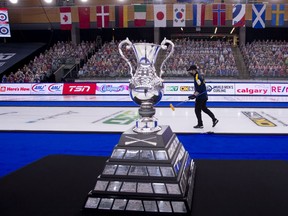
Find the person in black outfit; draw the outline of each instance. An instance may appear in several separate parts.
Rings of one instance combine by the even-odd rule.
[[[211,111],[207,108],[206,103],[208,99],[208,98],[205,81],[204,77],[199,74],[197,70],[197,66],[195,65],[191,65],[187,71],[194,77],[194,87],[195,91],[193,95],[188,96],[189,101],[190,100],[195,99],[195,113],[197,118],[198,124],[193,128],[203,128],[203,124],[201,111],[202,111],[208,115],[212,120],[212,127],[215,127],[216,125],[219,121]]]

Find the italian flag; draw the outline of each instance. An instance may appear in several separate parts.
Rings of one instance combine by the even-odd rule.
[[[146,24],[146,5],[134,5],[134,25],[137,26],[145,26]]]

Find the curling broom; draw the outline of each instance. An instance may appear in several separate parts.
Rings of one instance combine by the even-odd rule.
[[[184,103],[190,100],[191,99],[188,99],[179,103],[174,106],[171,104],[170,105],[171,110],[172,108],[172,111],[175,111],[175,107],[179,106]],[[201,95],[208,92],[207,91],[207,90],[197,95],[196,98]]]
[[[188,101],[189,101],[189,99],[184,101],[183,101],[179,103],[177,103],[174,107],[170,102],[170,108],[173,110],[171,111],[175,111],[175,107],[179,106],[184,103]]]

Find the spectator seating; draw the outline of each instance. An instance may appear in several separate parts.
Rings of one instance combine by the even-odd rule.
[[[244,45],[240,47],[241,52],[243,56],[244,60],[251,78],[282,78],[288,77],[288,43],[284,41],[278,41],[269,40],[265,41],[254,41],[251,43],[247,43],[244,47]]]
[[[85,61],[87,61],[89,54],[94,52],[95,48],[95,42],[83,42],[77,45],[70,42],[60,42],[60,41],[55,44],[49,49],[37,56],[26,65],[23,66],[23,68],[19,69],[15,72],[12,72],[8,75],[2,77],[2,82],[15,83],[24,83],[22,82],[30,83],[49,82],[53,82],[53,80],[50,80],[51,75],[63,64],[74,64],[78,63],[83,65]]]

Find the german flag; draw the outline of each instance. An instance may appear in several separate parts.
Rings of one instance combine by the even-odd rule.
[[[115,6],[115,27],[122,28],[127,28],[128,26],[128,6],[126,5],[124,6]]]

